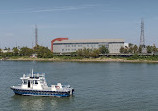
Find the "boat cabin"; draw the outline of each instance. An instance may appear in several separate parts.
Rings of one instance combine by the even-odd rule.
[[[45,78],[45,73],[40,73],[42,74],[38,73],[34,74],[32,71],[32,74],[27,74],[29,75],[23,74],[23,77],[19,78],[22,80],[21,88],[26,89],[34,89],[41,90],[45,88],[48,88]]]

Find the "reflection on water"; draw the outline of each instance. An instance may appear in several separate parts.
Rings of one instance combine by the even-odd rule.
[[[58,109],[58,108],[60,104],[70,103],[70,101],[71,101],[73,97],[64,98],[56,97],[48,97],[32,96],[27,96],[15,95],[13,96],[12,97],[13,101],[18,103],[22,110],[29,110],[36,111],[34,110],[40,111],[38,110],[43,110],[47,109],[48,111],[48,107],[49,105],[49,109],[53,110]]]
[[[27,110],[28,110],[29,107],[29,110],[43,110],[45,102],[44,100],[45,98],[40,97],[26,96],[15,95],[12,97],[14,100],[14,101],[18,102],[20,107],[22,108],[20,109]]]

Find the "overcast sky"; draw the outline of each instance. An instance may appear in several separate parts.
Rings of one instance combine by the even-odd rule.
[[[155,43],[158,47],[158,0],[0,0],[0,48],[9,47],[13,47],[17,45],[21,47],[24,46],[32,47],[32,43],[35,44],[34,36],[35,36],[34,32],[35,24],[37,24],[38,28],[38,41],[40,45],[46,46],[50,47],[50,43],[52,39],[59,37],[67,37],[70,39],[88,39],[111,38],[123,38],[127,42],[139,44],[140,34],[140,26],[141,18],[144,18],[145,26],[145,41],[147,45],[151,45]]]

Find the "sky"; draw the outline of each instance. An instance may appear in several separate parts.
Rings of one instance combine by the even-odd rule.
[[[140,35],[140,28],[141,18],[145,19],[144,20],[145,38],[145,45],[151,45],[156,44],[157,47],[158,45],[158,0],[0,0],[0,48],[8,47],[12,48],[16,46],[20,46],[21,47],[26,46],[30,48],[35,45],[35,24],[38,28],[38,44],[45,46],[50,48],[51,44],[51,40],[61,37],[67,37],[70,39],[92,39],[115,38],[123,38],[127,43],[131,43],[139,45]]]

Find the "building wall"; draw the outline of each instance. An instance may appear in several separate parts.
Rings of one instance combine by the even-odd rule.
[[[74,44],[76,43],[70,43],[72,44],[68,43],[64,44],[65,43],[62,44],[54,43],[53,48],[53,52],[56,53],[65,53],[74,52],[78,50],[78,49],[82,49],[87,48],[92,49],[99,48],[98,44],[94,44],[93,42],[93,44],[89,43],[85,44],[86,43],[80,43]]]
[[[68,38],[55,38],[57,39],[53,39],[51,42],[51,50],[53,53],[53,46],[54,42],[59,41],[68,40]]]
[[[109,53],[120,53],[120,48],[124,46],[124,43],[109,43]]]
[[[89,48],[90,49],[97,49],[103,45],[109,49],[109,53],[120,53],[119,51],[122,46],[124,46],[124,42],[117,42],[119,43],[115,42],[110,42],[112,43],[108,42],[102,42],[100,43],[54,43],[53,46],[53,52],[56,53],[68,53],[77,51],[79,49]]]

